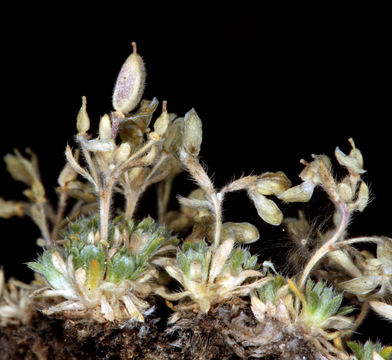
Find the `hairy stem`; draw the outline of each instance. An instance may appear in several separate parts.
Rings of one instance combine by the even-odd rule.
[[[211,196],[213,204],[214,204],[215,220],[215,224],[214,243],[214,247],[216,248],[219,246],[220,242],[221,235],[222,221],[222,201],[223,195],[220,193],[217,194],[215,193]]]
[[[350,213],[347,208],[346,204],[340,201],[337,205],[341,215],[341,219],[340,223],[338,227],[334,233],[315,253],[309,261],[306,266],[304,270],[300,279],[299,285],[300,289],[303,289],[307,279],[310,273],[314,267],[328,252],[333,250],[333,246],[336,242],[340,240],[346,229],[349,222],[350,217]]]
[[[136,208],[141,192],[136,190],[131,189],[127,189],[129,190],[125,193],[126,203],[125,219],[128,220],[132,219],[133,216],[136,209]]]
[[[44,205],[43,203],[39,204],[38,205],[40,217],[40,222],[38,225],[41,231],[41,233],[46,243],[46,247],[49,248],[53,247],[54,243],[53,239],[51,237],[47,222]]]
[[[111,178],[110,181],[105,185],[103,190],[100,195],[100,235],[102,243],[107,243],[109,225],[110,215],[110,211],[112,192],[114,182]]]
[[[59,229],[60,229],[60,225],[62,221],[63,215],[65,210],[67,198],[67,192],[61,188],[60,192],[61,191],[59,202],[55,223],[52,230],[52,238],[54,242],[57,238]]]
[[[173,177],[169,176],[160,183],[158,185],[158,220],[160,224],[164,224],[165,220],[165,216],[167,211],[168,203],[169,203],[170,195],[173,183]]]

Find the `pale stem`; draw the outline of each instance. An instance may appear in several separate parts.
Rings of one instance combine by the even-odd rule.
[[[127,159],[126,164],[134,160],[150,149],[156,142],[156,141],[151,139],[133,154]]]
[[[89,168],[90,173],[95,183],[95,187],[97,187],[98,181],[98,177],[97,172],[90,154],[89,151],[86,150],[80,142],[80,148],[82,149],[83,155],[87,164]]]
[[[220,193],[216,194],[215,192],[211,197],[214,206],[215,218],[215,226],[214,243],[214,247],[217,249],[220,243],[221,234],[222,218],[222,201],[223,195]]]
[[[334,250],[333,246],[342,236],[349,222],[350,214],[345,203],[341,202],[337,205],[341,215],[341,221],[338,227],[334,233],[329,240],[324,243],[315,253],[309,261],[306,266],[304,270],[300,279],[299,286],[300,289],[303,289],[306,281],[310,273],[314,267],[328,252]]]
[[[348,240],[342,241],[335,245],[336,248],[345,246],[346,245],[363,242],[370,242],[379,243],[382,241],[379,237],[373,236],[369,236],[371,237],[362,237],[352,238]]]
[[[46,247],[49,248],[51,248],[54,244],[53,239],[51,238],[47,223],[47,221],[43,203],[39,204],[38,205],[40,213],[41,221],[39,225],[42,235],[46,243]]]
[[[140,192],[132,189],[130,189],[125,193],[126,203],[125,219],[128,220],[132,219],[133,216],[140,196]]]
[[[354,334],[359,327],[362,323],[368,313],[370,306],[369,308],[369,303],[370,302],[366,301],[362,304],[360,312],[355,321],[351,329],[349,330],[351,331],[346,340],[346,341],[350,338],[352,334]]]
[[[144,181],[146,183],[150,180],[152,179],[153,175],[155,175],[155,174],[163,163],[167,160],[169,156],[168,154],[165,154],[160,157],[160,158],[150,171],[148,175]]]
[[[61,188],[60,192],[61,191],[59,202],[58,209],[54,226],[52,232],[52,239],[55,241],[58,235],[58,233],[64,212],[65,211],[67,196],[67,192]]]
[[[173,181],[173,177],[169,176],[161,182],[158,186],[158,219],[160,224],[164,224],[166,214],[171,192]]]
[[[111,179],[104,187],[99,197],[100,199],[100,234],[102,242],[107,243],[109,225],[110,215],[110,211],[112,192],[113,184],[115,183]]]
[[[97,211],[97,204],[94,202],[87,204],[83,206],[78,205],[78,206],[74,208],[67,217],[61,221],[59,228],[63,228],[65,226],[69,223],[76,220],[79,216],[83,215],[90,214]],[[83,204],[83,201],[80,201],[80,204]]]

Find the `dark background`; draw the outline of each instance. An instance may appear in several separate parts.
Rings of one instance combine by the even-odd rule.
[[[81,103],[81,96],[86,95],[92,127],[96,129],[100,116],[111,110],[111,94],[118,71],[131,50],[131,42],[136,41],[148,71],[145,98],[167,100],[169,110],[181,116],[194,107],[203,121],[204,136],[201,157],[218,187],[243,174],[283,170],[294,183],[299,183],[298,174],[302,168],[298,161],[302,158],[310,159],[310,153],[325,153],[332,156],[336,145],[346,152],[350,150],[347,139],[352,136],[364,155],[367,180],[375,197],[364,213],[358,215],[351,228],[353,234],[390,234],[390,148],[389,144],[390,94],[390,20],[386,9],[359,5],[335,6],[275,6],[222,8],[218,11],[189,2],[184,8],[154,7],[134,8],[113,2],[110,7],[85,9],[67,7],[11,9],[2,13],[7,22],[1,25],[2,79],[0,155],[29,146],[39,156],[43,180],[51,200],[55,201],[56,178],[64,163],[64,147],[76,132],[75,119]],[[0,253],[0,264],[4,264],[7,275],[26,279],[30,276],[22,263],[34,259],[39,249],[33,245],[39,233],[28,220],[15,219],[7,220],[0,219],[2,249]],[[263,242],[257,250],[262,258],[268,258],[275,251],[284,256],[289,246],[278,239],[284,235],[280,229],[266,225],[260,220],[244,194],[234,194],[226,202],[225,219],[232,221],[250,221],[259,227]],[[22,199],[23,184],[15,184],[1,163],[0,168],[0,196],[6,199]],[[184,195],[194,186],[186,176],[181,176],[177,185],[178,192]],[[147,209],[142,207],[139,215],[155,213],[152,202],[147,200]],[[296,206],[283,206],[285,213],[291,216],[296,212]],[[317,217],[325,211],[313,208],[308,211]]]

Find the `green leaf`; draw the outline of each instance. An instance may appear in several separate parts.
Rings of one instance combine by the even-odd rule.
[[[179,266],[183,273],[189,278],[190,276],[190,264],[186,256],[183,252],[179,250],[177,253],[176,257],[178,266]]]
[[[363,356],[363,350],[362,345],[355,342],[350,341],[346,343],[348,344],[347,345],[352,351],[358,360],[362,360]]]
[[[373,358],[372,354],[374,349],[374,345],[371,341],[367,341],[364,346],[363,356],[361,360],[373,360]]]
[[[340,307],[342,300],[342,295],[338,295],[333,298],[325,303],[323,312],[323,316],[326,318],[330,317],[336,314],[338,311]]]
[[[380,356],[381,356],[386,360],[391,360],[392,358],[392,346],[387,346],[383,348],[379,351]]]
[[[314,314],[320,310],[319,308],[321,304],[320,301],[320,299],[317,293],[313,291],[312,291],[308,293],[306,298],[307,300],[307,309],[310,313]]]
[[[231,265],[234,271],[238,274],[242,271],[242,266],[244,258],[244,254],[242,250],[240,249],[236,249],[231,257]]]

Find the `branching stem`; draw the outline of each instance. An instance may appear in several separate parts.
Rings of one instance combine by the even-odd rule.
[[[348,225],[350,217],[350,213],[347,208],[347,205],[343,202],[339,202],[337,205],[340,212],[341,218],[340,224],[330,239],[325,242],[315,253],[309,261],[306,266],[304,270],[300,279],[299,286],[302,290],[310,273],[314,267],[328,252],[333,250],[336,242],[340,240],[346,229]]]

